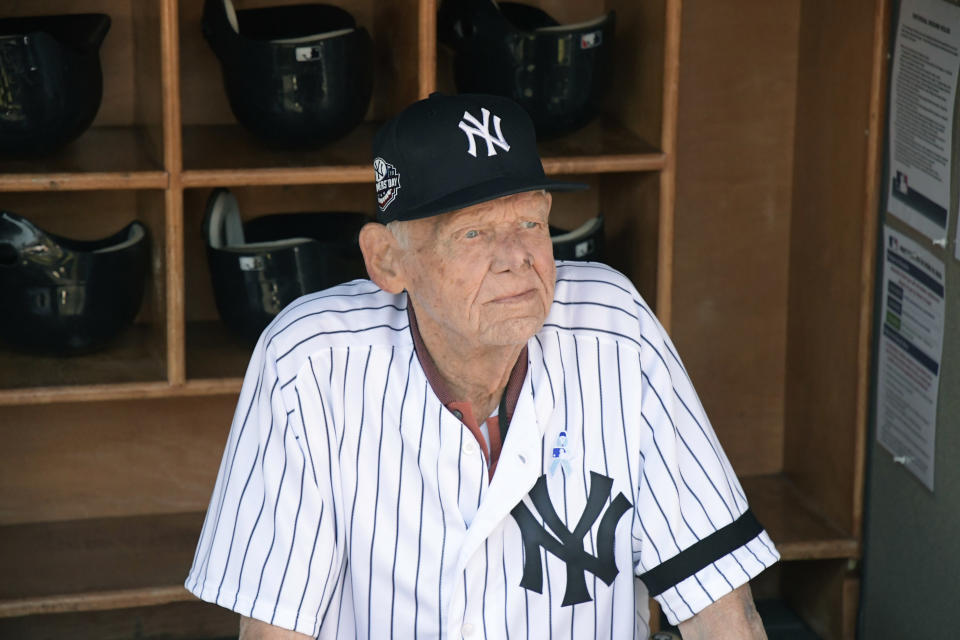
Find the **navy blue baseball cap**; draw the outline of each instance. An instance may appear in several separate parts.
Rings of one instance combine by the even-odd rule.
[[[514,101],[500,96],[473,94],[446,95],[435,93],[429,97],[414,103],[383,125],[374,137],[373,151],[378,211],[377,218],[381,223],[430,217],[508,195],[540,189],[558,191],[585,189],[585,184],[551,180],[545,176],[537,147],[533,123],[524,109]]]

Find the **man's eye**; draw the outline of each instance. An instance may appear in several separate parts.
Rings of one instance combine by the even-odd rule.
[[[523,227],[527,229],[532,229],[539,228],[539,223],[535,221],[524,221],[523,223]]]
[[[464,237],[468,239],[470,239],[475,238],[479,236],[479,232],[476,230],[469,230],[465,232]]]

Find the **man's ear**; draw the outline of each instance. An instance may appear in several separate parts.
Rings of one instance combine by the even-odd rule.
[[[385,225],[375,222],[366,224],[361,230],[359,236],[359,245],[364,258],[366,269],[371,280],[384,290],[390,293],[399,293],[404,290],[403,280],[400,269],[399,260],[402,249],[393,234]]]

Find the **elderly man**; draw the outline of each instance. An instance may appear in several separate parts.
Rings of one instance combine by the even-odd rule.
[[[645,638],[648,633],[647,595],[655,596],[686,638],[764,638],[747,582],[779,558],[773,544],[753,516],[669,338],[627,278],[603,264],[554,262],[548,227],[552,191],[579,187],[545,178],[529,117],[513,102],[489,95],[433,96],[409,107],[381,129],[374,142],[379,220],[361,231],[360,242],[371,281],[359,280],[303,297],[286,308],[263,333],[251,360],[187,587],[198,596],[241,613],[241,638],[530,638]]]

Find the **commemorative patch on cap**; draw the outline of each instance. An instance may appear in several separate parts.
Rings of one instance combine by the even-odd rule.
[[[376,185],[377,201],[380,211],[385,211],[395,199],[400,188],[399,173],[394,166],[380,157],[374,159],[374,166]]]

